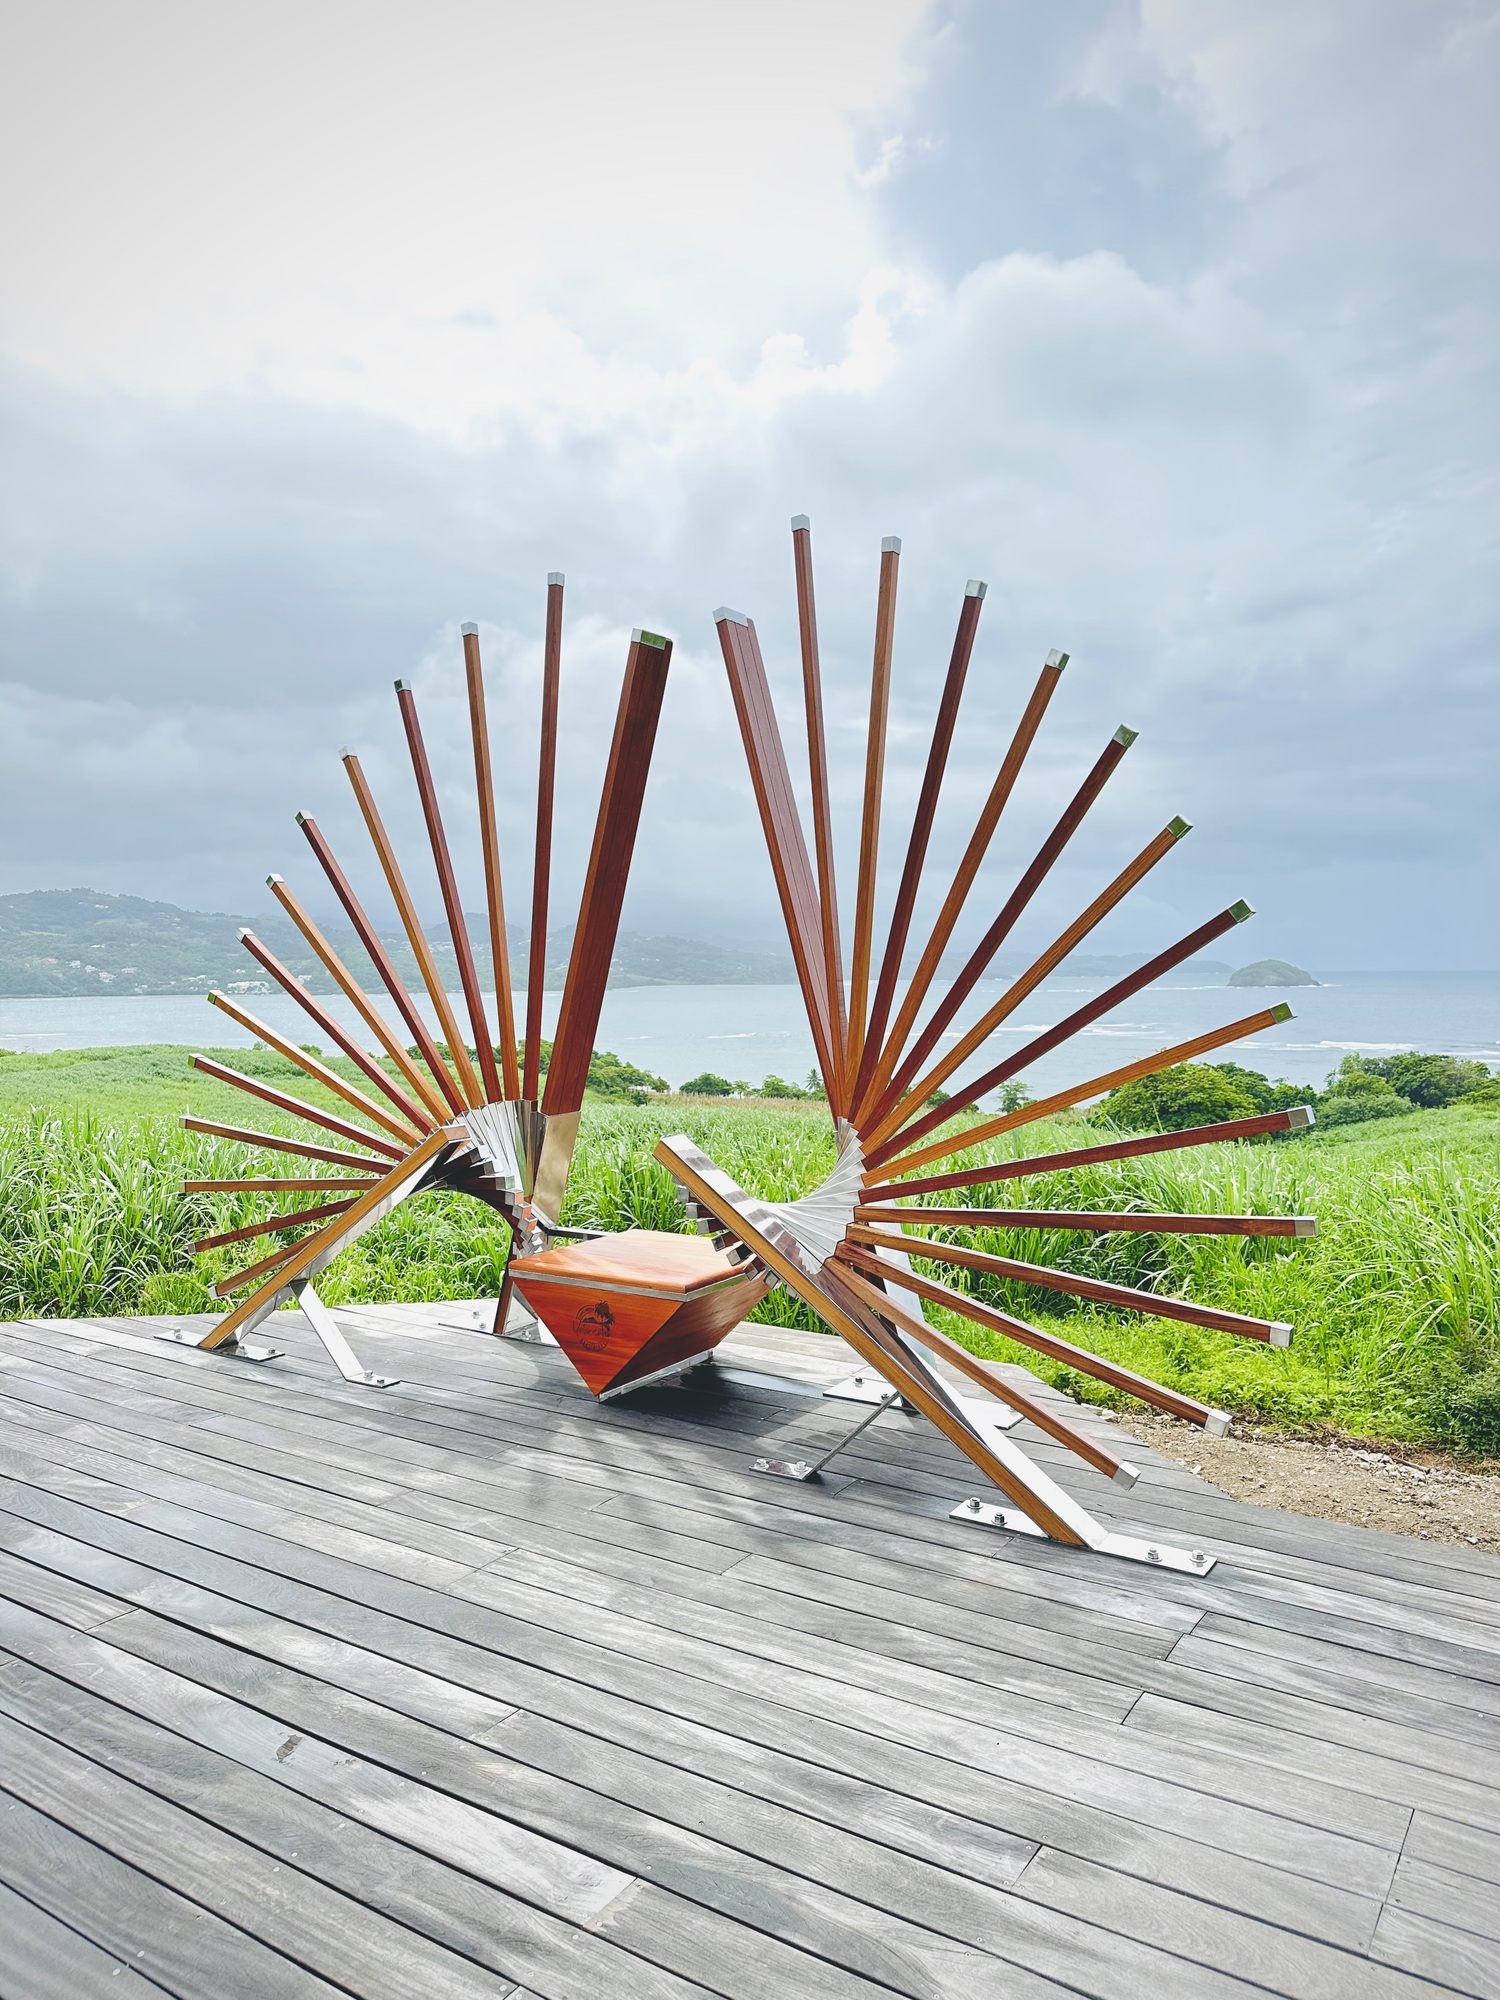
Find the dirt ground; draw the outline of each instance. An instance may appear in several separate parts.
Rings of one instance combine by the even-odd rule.
[[[1209,1437],[1195,1427],[1173,1419],[1133,1412],[1121,1419],[1121,1432],[1132,1434],[1238,1500],[1302,1514],[1500,1554],[1500,1461],[1458,1462],[1427,1450],[1381,1450],[1349,1443],[1299,1439],[1239,1426],[1224,1438]]]

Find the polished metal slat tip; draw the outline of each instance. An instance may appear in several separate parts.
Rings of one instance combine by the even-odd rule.
[[[881,548],[881,553],[900,553],[902,545],[901,538],[897,536],[889,536],[882,539]]]
[[[727,606],[719,606],[712,615],[715,623],[730,622],[747,627],[752,623],[748,615]]]
[[[988,587],[986,581],[979,579],[969,579],[966,584],[964,596],[982,599],[986,596]]]
[[[665,649],[669,642],[666,637],[643,628],[634,628],[631,636],[633,644],[642,644],[658,649]]]
[[[805,514],[799,514],[791,517],[791,527],[793,532],[810,531],[810,518]]]
[[[273,887],[284,882],[285,877],[274,871],[265,878],[267,887]],[[297,817],[300,824],[303,816],[299,813]]]
[[[1289,1323],[1270,1322],[1269,1344],[1275,1347],[1286,1347],[1290,1345],[1293,1337],[1293,1328]]]
[[[1191,823],[1179,816],[1175,816],[1169,823],[1166,831],[1175,838],[1179,839],[1192,829]]]
[[[1065,668],[1069,661],[1070,656],[1066,651],[1054,649],[1047,656],[1044,664],[1048,667],[1060,672]]]
[[[395,691],[399,694],[412,691],[411,683],[403,678],[398,678],[394,683]]]
[[[565,583],[565,573],[558,571],[548,573],[547,582],[549,586],[562,587]]]
[[[1138,739],[1139,732],[1127,726],[1121,724],[1114,733],[1112,741],[1127,749]]]
[[[477,622],[466,622],[461,625],[461,636],[465,637],[472,636],[478,637],[479,628]]]
[[[1230,906],[1229,913],[1237,923],[1244,922],[1255,914],[1254,908],[1242,899]]]

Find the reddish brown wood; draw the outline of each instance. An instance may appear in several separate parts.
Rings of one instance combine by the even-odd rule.
[[[882,1051],[916,902],[986,588],[982,582],[971,582],[964,597],[902,872],[864,1038],[864,1049],[851,1097],[855,1105],[863,1102],[872,1084]]]
[[[200,1254],[219,1247],[283,1229],[314,1224],[344,1212],[354,1204],[353,1197],[342,1201],[276,1215],[262,1221],[198,1240],[192,1246],[193,1254]]]
[[[1121,1458],[1001,1374],[997,1368],[969,1352],[940,1329],[904,1309],[849,1262],[840,1259],[846,1282],[870,1309],[893,1322],[902,1331],[938,1353],[967,1378],[996,1396],[1043,1432],[1057,1440],[1106,1477],[1113,1480],[1122,1469]]]
[[[766,1295],[767,1287],[752,1266],[737,1263],[702,1237],[633,1229],[511,1260],[509,1277],[531,1309],[552,1332],[589,1388],[598,1396],[713,1348]]]
[[[316,1058],[223,994],[212,990],[208,995],[209,1002],[286,1059],[292,1062],[332,1094],[339,1097],[406,1144],[415,1144],[429,1125],[419,1130],[391,1114]],[[373,1135],[365,1134],[366,1143],[374,1144]]]
[[[955,1244],[923,1240],[919,1243],[902,1233],[890,1233],[858,1223],[849,1231],[850,1240],[862,1242],[872,1248],[917,1256],[925,1260],[950,1263],[996,1277],[1035,1286],[1156,1317],[1171,1319],[1267,1342],[1272,1339],[1273,1323],[1262,1319],[1203,1306],[996,1255]]]
[[[1176,844],[1187,828],[1184,822],[1174,821],[1146,846],[1071,925],[1049,946],[986,1013],[912,1086],[907,1099],[897,1104],[869,1133],[869,1148],[872,1152],[889,1143],[905,1124],[909,1114],[920,1109],[1043,981]]]
[[[884,769],[900,548],[899,538],[889,537],[882,543],[870,701],[860,845],[856,885],[854,939],[851,966],[846,1071],[851,1076],[859,1074],[866,1035]]]
[[[493,1034],[485,1012],[474,956],[412,688],[404,681],[396,682],[396,692],[456,962],[486,1102],[497,1102],[503,1095],[494,1055]]]
[[[864,1189],[865,1199],[876,1200],[897,1196],[912,1197],[1040,1175],[1203,1144],[1229,1142],[1301,1128],[1308,1122],[1290,1109],[1173,1132],[1141,1135],[1130,1139],[965,1169],[925,1179],[868,1183]]]
[[[943,1208],[921,1205],[873,1205],[857,1206],[854,1220],[863,1224],[895,1223],[906,1229],[946,1228],[950,1227],[1025,1230],[1076,1230],[1080,1231],[1294,1237],[1311,1233],[1310,1218],[1239,1215],[1192,1215],[1173,1212],[1041,1210],[1010,1208]]]
[[[251,955],[298,1003],[319,1028],[385,1095],[419,1133],[431,1130],[437,1122],[428,1110],[398,1086],[376,1060],[353,1039],[329,1010],[305,988],[297,977],[249,929],[241,929],[240,943]]]
[[[895,1157],[889,1147],[868,1158],[870,1169],[881,1168],[888,1179],[986,1142],[1001,1133],[1050,1116],[1108,1092],[1128,1082],[1184,1062],[1290,1018],[1290,1009],[1280,1003],[1218,1030],[1214,1030],[1027,1105],[968,1126],[920,1150]]]
[[[920,1116],[903,1128],[904,1139],[911,1144],[1017,1075],[1088,1026],[1237,925],[1250,911],[1241,903],[1216,916],[1082,1006],[1055,1026],[1039,1035],[975,1079],[957,1088],[948,1102]]]
[[[468,1106],[477,1108],[485,1101],[483,1088],[467,1053],[467,1047],[403,873],[356,754],[346,750],[342,759],[403,926],[447,1044],[449,1059]]]
[[[716,624],[778,894],[820,1068],[830,1091],[830,1110],[836,1118],[842,1107],[835,1093],[845,1072],[834,1051],[819,896],[814,880],[754,624],[737,613],[720,610]]]
[[[394,1033],[279,874],[271,874],[267,879],[268,886],[308,943],[435,1122],[445,1122],[450,1109],[429,1078],[423,1074]]]
[[[543,1097],[543,1109],[549,1116],[572,1112],[581,1106],[619,922],[672,651],[670,640],[640,631],[632,639],[591,852]]]
[[[257,1262],[234,1273],[216,1283],[212,1289],[216,1297],[223,1298],[285,1265],[295,1255],[298,1244],[282,1246]]]
[[[307,815],[297,814],[297,820],[371,962],[389,994],[451,1112],[460,1114],[467,1106],[414,1000],[397,972],[389,954],[315,822]]]
[[[882,1101],[963,908],[1030,747],[1069,657],[1066,653],[1053,652],[1044,665],[992,787],[903,1000],[894,1025],[881,1052],[864,1103],[856,1108],[855,1117],[862,1124]],[[913,1062],[913,1074],[925,1054],[925,1049]]]
[[[824,984],[830,1008],[830,1046],[836,1074],[824,1080],[833,1116],[841,1116],[850,1099],[844,1069],[847,1023],[826,742],[809,523],[801,515],[793,521],[793,545],[808,746],[813,829],[824,962]]]
[[[782,1279],[788,1288],[944,1434],[977,1467],[1048,1535],[1076,1546],[1080,1539],[1070,1525],[1058,1516],[994,1454],[987,1441],[954,1406],[940,1382],[841,1281],[842,1267],[830,1258],[815,1280],[758,1228],[665,1139],[655,1147],[655,1155],[688,1190],[697,1203],[743,1241],[764,1268]]]
[[[265,1192],[280,1193],[349,1190],[357,1194],[366,1191],[377,1183],[371,1180],[262,1177],[239,1179],[187,1179],[182,1182],[182,1193],[245,1192]]]
[[[454,1144],[450,1136],[441,1130],[428,1135],[383,1178],[358,1198],[348,1212],[299,1241],[283,1269],[275,1273],[217,1323],[198,1345],[211,1351],[233,1341],[239,1329],[280,1293],[291,1279],[309,1271],[319,1257],[342,1239],[350,1241],[363,1222],[405,1185],[425,1173],[433,1162]]]
[[[497,1093],[512,1101],[520,1095],[514,1011],[492,767],[482,667],[477,629],[465,626],[462,634],[484,867],[501,1068],[501,1079]]]
[[[907,1267],[894,1265],[860,1246],[850,1245],[839,1252],[839,1261],[876,1275],[981,1326],[1005,1336],[1121,1390],[1169,1414],[1202,1426],[1216,1413],[1208,1407],[984,1303]]]
[[[868,1133],[886,1121],[905,1092],[1041,886],[1134,739],[1129,731],[1120,731],[1110,741],[1000,911],[937,1006],[908,1054],[896,1065],[897,1042],[906,1032],[900,1025],[890,1039],[891,1065],[882,1082],[878,1074],[861,1107],[861,1127]]]
[[[402,1158],[405,1149],[380,1138],[364,1128],[337,1117],[313,1105],[227,1067],[202,1054],[192,1054],[189,1063],[204,1073],[292,1114],[395,1160]]]
[[[300,1140],[202,1119],[193,1115],[183,1114],[180,1121],[185,1129],[220,1137],[254,1147],[284,1152],[301,1157],[345,1166],[372,1169],[382,1174],[387,1170],[385,1162],[364,1154],[354,1154],[319,1146]]]
[[[561,572],[550,574],[548,580],[533,881],[522,1097],[535,1102],[540,1090],[540,1054],[546,974],[546,958],[559,701],[564,578]]]

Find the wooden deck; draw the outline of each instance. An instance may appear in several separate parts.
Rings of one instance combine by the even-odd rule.
[[[746,1327],[724,1351],[727,1379],[597,1408],[557,1353],[459,1331],[463,1309],[424,1306],[340,1315],[363,1360],[403,1379],[384,1393],[344,1386],[295,1314],[274,1321],[289,1358],[262,1368],[163,1346],[145,1320],[0,1325],[0,1995],[35,1996],[531,1996],[1005,2000],[1060,1994],[1213,2000],[1251,1993],[1362,2000],[1444,1992],[1500,1997],[1500,1563],[1483,1556],[1239,1505],[1142,1449],[1140,1486],[1125,1495],[1017,1431],[1097,1512],[1219,1555],[1207,1579],[1161,1573],[949,1521],[948,1510],[975,1490],[967,1464],[919,1418],[884,1413],[820,1488],[754,1476],[755,1454],[806,1455],[859,1413],[815,1392],[850,1362],[834,1342]]]

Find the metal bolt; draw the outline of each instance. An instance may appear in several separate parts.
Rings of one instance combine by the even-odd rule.
[[[1148,1548],[1147,1553],[1147,1560],[1154,1563],[1160,1562],[1161,1558],[1157,1549],[1153,1548]]]

